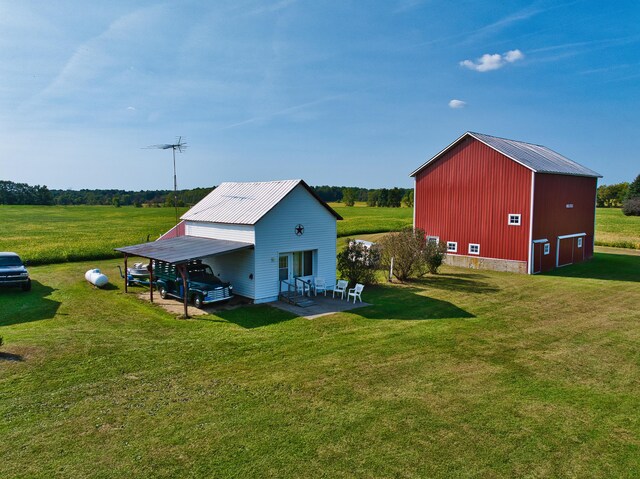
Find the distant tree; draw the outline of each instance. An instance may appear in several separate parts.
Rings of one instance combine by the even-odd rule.
[[[369,190],[367,196],[367,206],[372,207],[378,206],[377,205],[379,197],[379,191],[377,190]]]
[[[414,189],[410,189],[405,192],[405,193],[402,199],[403,204],[408,207],[413,207],[414,205]]]
[[[356,200],[356,196],[357,192],[355,188],[344,188],[342,192],[342,200],[346,207],[347,206],[354,206]]]
[[[596,203],[598,207],[620,207],[625,198],[628,197],[629,183],[624,182],[610,185],[602,185],[598,187]]]
[[[386,206],[393,207],[400,207],[404,193],[404,190],[399,188],[395,187],[389,190],[388,199],[388,205]]]
[[[113,206],[117,208],[121,206],[120,197],[116,195],[117,196],[113,196],[112,201]]]
[[[630,185],[629,185],[627,194],[627,198],[635,198],[640,197],[640,173]]]

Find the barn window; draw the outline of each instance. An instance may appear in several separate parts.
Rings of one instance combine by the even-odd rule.
[[[480,245],[478,244],[469,244],[469,254],[479,255],[480,251]]]
[[[456,253],[457,251],[457,242],[447,242],[447,251],[452,253]]]
[[[544,255],[548,255],[550,252],[550,243],[545,243],[544,246]]]
[[[521,225],[521,214],[509,214],[508,217],[508,224],[511,225]]]
[[[427,236],[427,242],[438,244],[439,242],[439,237],[435,236]]]
[[[582,247],[583,239],[584,238],[580,237],[577,240],[577,247],[580,248]]]

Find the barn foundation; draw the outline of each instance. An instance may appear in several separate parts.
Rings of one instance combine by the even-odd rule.
[[[523,274],[527,274],[527,263],[523,261],[507,260],[459,255],[453,255],[451,254],[446,256],[445,263],[452,266],[461,267],[472,269],[482,269],[514,273]]]

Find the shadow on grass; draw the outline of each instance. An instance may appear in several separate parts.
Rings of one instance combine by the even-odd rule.
[[[248,305],[221,311],[215,313],[219,319],[215,318],[199,317],[194,319],[213,322],[223,322],[232,323],[247,329],[251,329],[270,326],[287,321],[298,317],[290,313],[269,306],[259,305]]]
[[[640,282],[640,256],[618,254],[602,253],[595,253],[592,259],[585,262],[559,268],[544,275],[565,277],[608,280]]]
[[[469,293],[485,294],[488,293],[495,293],[499,291],[498,287],[485,281],[481,281],[478,279],[485,279],[486,275],[475,273],[459,273],[457,274],[446,274],[430,275],[426,277],[412,281],[412,283],[428,288]]]
[[[410,287],[379,286],[371,289],[371,293],[375,295],[373,301],[376,305],[359,309],[353,313],[365,318],[379,320],[432,320],[466,318],[474,318],[475,316],[450,302],[433,298],[420,294],[425,292],[424,288]]]
[[[10,353],[4,352],[0,352],[0,361],[7,361],[22,362],[23,360],[23,356],[21,355]]]
[[[56,290],[37,281],[32,280],[32,288],[30,292],[25,292],[18,288],[12,288],[0,289],[0,326],[4,326],[48,319],[50,319],[54,317],[61,303],[50,299],[47,297]]]

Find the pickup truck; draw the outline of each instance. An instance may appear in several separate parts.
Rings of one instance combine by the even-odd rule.
[[[203,305],[231,299],[233,295],[233,287],[228,283],[222,282],[213,272],[210,266],[201,262],[201,260],[197,260],[188,264],[186,268],[187,286],[187,298],[195,307],[199,308]],[[182,277],[173,264],[158,261],[154,261],[153,265],[155,284],[162,298],[171,297],[184,300],[184,289]]]
[[[31,288],[31,280],[28,272],[23,262],[17,254],[12,252],[0,252],[0,287],[21,287],[23,291],[29,291]]]

